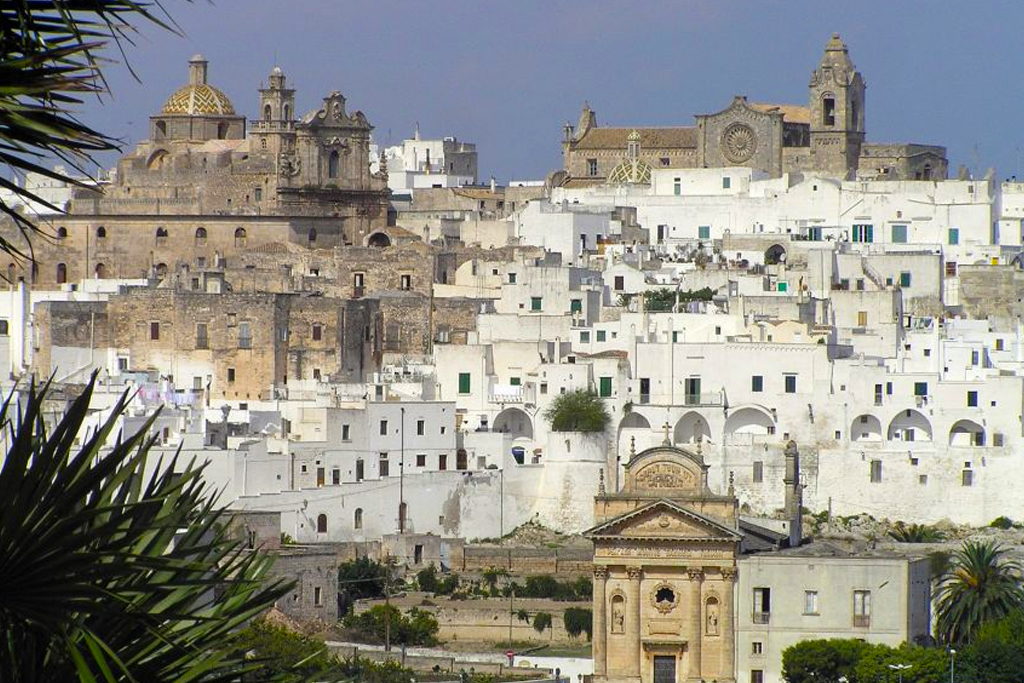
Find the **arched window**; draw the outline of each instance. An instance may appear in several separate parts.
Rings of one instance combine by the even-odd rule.
[[[270,104],[266,104],[264,108],[264,121],[268,121],[268,122],[272,120],[272,108]]]
[[[217,127],[217,139],[226,139],[228,132],[228,124],[225,122],[220,122]]]
[[[67,267],[65,263],[58,263],[56,267],[56,280],[58,284],[62,284],[67,282]]]
[[[95,279],[104,279],[106,276],[105,265],[102,263],[98,263],[95,268]]]
[[[64,227],[59,227],[57,231],[57,237],[60,241],[67,237],[67,229]]]
[[[155,234],[156,241],[156,245],[159,246],[165,245],[167,240],[168,235],[168,231],[163,227],[158,227]]]
[[[310,228],[308,232],[308,242],[312,243],[316,242],[317,238],[317,232],[315,228]]]
[[[235,230],[234,235],[235,247],[244,247],[246,243],[246,230],[240,227]]]
[[[164,278],[167,274],[167,265],[164,263],[158,263],[155,267],[155,272],[157,277]]]
[[[330,152],[328,163],[328,178],[338,178],[339,174],[339,167],[340,159],[339,154],[336,150]]]
[[[328,527],[328,522],[326,514],[320,514],[317,518],[317,533],[327,533]]]
[[[207,238],[207,230],[203,227],[197,227],[195,234],[195,241],[197,245],[205,245]]]
[[[38,274],[39,270],[38,267],[38,263],[33,262],[31,268],[31,275],[30,279],[32,284],[36,283],[38,279]]]
[[[157,140],[166,137],[167,129],[166,122],[162,121],[157,121],[156,126]]]
[[[268,149],[268,143],[266,138],[264,137],[265,138],[261,138],[260,145],[261,143],[261,149],[264,150]]]
[[[96,237],[98,240],[102,240],[106,238],[107,234],[105,227],[99,226],[96,230]]]
[[[14,263],[10,263],[7,268],[7,278],[9,283],[14,283],[15,279],[16,267]]]
[[[283,114],[282,118],[285,122],[286,121],[290,120],[290,109],[289,105],[285,104],[283,108]]]
[[[362,508],[357,508],[354,513],[354,529],[363,529],[363,512]]]

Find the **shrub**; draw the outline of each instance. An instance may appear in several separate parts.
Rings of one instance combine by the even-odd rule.
[[[524,609],[520,609],[517,613],[517,617],[520,622],[529,622],[530,620],[528,612]]]
[[[552,430],[558,432],[572,432],[595,433],[604,432],[611,419],[603,401],[594,393],[580,390],[558,395],[543,416],[549,421]]]
[[[533,628],[539,633],[543,633],[545,630],[550,628],[552,624],[552,617],[549,613],[543,612],[539,612],[534,616],[533,623]]]
[[[438,642],[436,635],[439,630],[438,622],[430,613],[413,607],[407,615],[403,615],[399,609],[392,605],[376,605],[363,613],[346,616],[343,621],[343,627],[351,630],[361,639],[378,644],[384,641],[387,625],[390,618],[390,636],[393,644],[435,646]]]
[[[593,627],[593,614],[591,609],[571,607],[565,610],[563,617],[566,631],[573,637],[578,637],[585,631],[588,640],[591,640]]]
[[[341,615],[349,613],[356,600],[383,596],[387,573],[387,568],[382,564],[364,556],[339,564],[338,571],[339,606]]]
[[[898,542],[903,543],[933,543],[942,541],[945,535],[940,531],[927,525],[917,524],[911,524],[907,525],[902,522],[896,522],[894,529],[889,532],[889,536]]]
[[[1014,524],[1013,520],[1008,517],[1004,516],[1000,516],[991,522],[990,526],[994,528],[1005,530],[1013,528]]]

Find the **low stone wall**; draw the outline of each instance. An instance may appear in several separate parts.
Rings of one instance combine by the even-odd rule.
[[[463,670],[473,669],[476,673],[482,673],[495,675],[526,676],[550,677],[552,672],[548,669],[541,669],[534,667],[511,667],[506,664],[483,661],[466,661],[449,656],[431,656],[419,654],[408,654],[398,645],[389,652],[349,645],[329,645],[328,649],[338,657],[347,658],[356,656],[378,662],[397,661],[404,667],[423,672],[432,671],[448,673],[457,673]]]
[[[592,571],[593,550],[588,548],[507,548],[496,546],[479,546],[467,545],[464,550],[461,571],[472,572],[481,572],[492,568],[505,570],[515,574],[554,574],[587,575]]]

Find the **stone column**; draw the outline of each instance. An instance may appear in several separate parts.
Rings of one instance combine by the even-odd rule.
[[[702,583],[704,572],[698,568],[690,568],[688,572],[690,583],[690,637],[688,641],[689,657],[688,681],[700,681],[702,676],[701,658],[702,654],[703,617]]]
[[[720,632],[722,640],[722,659],[719,675],[720,681],[735,681],[735,657],[734,652],[735,644],[734,621],[734,584],[737,572],[736,567],[728,567],[721,570],[723,582],[722,589],[723,598],[720,613]]]
[[[593,591],[594,600],[592,654],[593,654],[595,677],[605,677],[607,662],[606,656],[607,648],[607,637],[608,629],[606,616],[608,607],[606,592],[606,586],[608,574],[607,568],[602,566],[596,566],[593,571],[594,580]]]
[[[624,623],[628,651],[624,673],[627,678],[639,680],[641,667],[641,604],[641,580],[642,572],[640,567],[626,567],[628,579],[626,591],[626,613]]]

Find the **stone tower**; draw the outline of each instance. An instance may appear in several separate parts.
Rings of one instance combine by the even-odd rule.
[[[865,135],[865,81],[849,57],[847,46],[841,40],[839,34],[834,33],[825,48],[824,54],[818,68],[813,72],[809,87],[811,166],[815,170],[844,178],[855,175]]]
[[[789,534],[789,547],[795,547],[800,545],[802,540],[802,518],[803,502],[802,491],[803,487],[800,482],[800,467],[798,446],[795,441],[790,440],[785,447],[785,471],[784,475],[785,495],[784,509],[786,518],[790,521]]]
[[[268,77],[268,87],[259,89],[259,115],[258,124],[252,127],[260,133],[260,149],[274,155],[292,150],[294,139],[294,120],[295,116],[294,101],[295,91],[286,87],[286,77],[281,67],[275,66]]]

